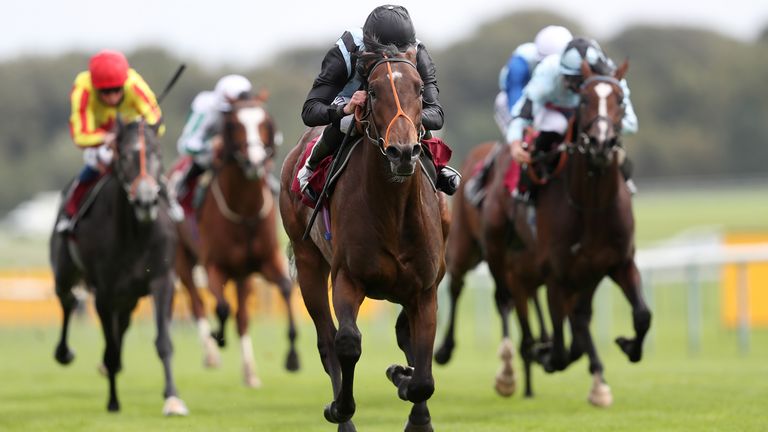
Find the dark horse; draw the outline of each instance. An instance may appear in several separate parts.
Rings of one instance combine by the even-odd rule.
[[[141,296],[153,294],[157,329],[156,348],[165,372],[165,399],[164,414],[186,415],[187,409],[178,397],[171,367],[173,349],[169,329],[174,288],[171,267],[176,239],[174,225],[168,215],[166,201],[160,199],[160,178],[162,167],[155,131],[144,124],[144,120],[118,127],[114,158],[109,171],[102,180],[99,196],[82,216],[69,234],[54,232],[50,242],[50,257],[57,292],[63,311],[62,337],[55,351],[55,359],[62,364],[69,364],[75,356],[66,343],[69,319],[77,303],[71,288],[81,280],[94,293],[96,309],[101,322],[106,343],[103,361],[109,380],[108,411],[118,411],[120,407],[117,396],[116,377],[122,366],[121,354],[123,338],[130,322],[131,314]]]
[[[494,157],[494,163],[489,174],[486,197],[480,210],[465,198],[463,182],[453,201],[451,228],[448,238],[446,256],[451,298],[449,320],[444,340],[435,356],[437,363],[444,364],[449,361],[455,346],[454,334],[457,303],[463,287],[464,275],[483,261],[487,261],[495,286],[495,300],[502,324],[502,341],[499,348],[499,356],[502,362],[495,378],[495,389],[501,396],[511,396],[515,389],[513,358],[514,349],[509,335],[508,316],[513,307],[517,310],[522,336],[520,348],[525,370],[525,396],[533,396],[530,368],[535,358],[534,347],[535,343],[529,323],[528,312],[528,300],[532,298],[538,314],[542,345],[548,342],[542,314],[536,295],[536,290],[544,281],[535,260],[535,242],[533,233],[526,220],[525,206],[512,198],[505,184],[505,178],[511,159],[506,147],[496,148],[494,143],[484,143],[474,148],[464,163],[462,173],[467,179],[471,176],[477,164],[489,157]]]
[[[405,431],[433,430],[426,402],[434,391],[431,363],[436,326],[436,290],[445,270],[444,245],[447,223],[443,218],[444,201],[420,166],[421,98],[422,81],[415,67],[415,47],[402,54],[393,47],[388,47],[383,54],[366,53],[360,58],[369,73],[366,82],[368,96],[366,108],[357,119],[365,137],[352,152],[346,172],[339,179],[329,204],[332,240],[326,241],[318,224],[314,225],[310,239],[302,239],[311,212],[288,188],[298,169],[297,161],[308,142],[321,132],[318,128],[308,130],[287,157],[282,171],[280,205],[283,221],[294,251],[299,283],[305,304],[315,324],[320,358],[333,386],[334,401],[325,408],[324,415],[328,421],[339,424],[339,431],[355,431],[351,419],[355,411],[353,388],[355,365],[361,356],[361,334],[356,323],[359,308],[365,297],[387,300],[404,306],[396,322],[397,345],[404,351],[409,366],[391,365],[386,375],[397,386],[399,398],[414,403]],[[332,283],[332,300],[339,327],[337,332],[329,305],[327,280],[330,272]]]
[[[543,364],[548,371],[562,370],[585,353],[589,356],[589,370],[593,377],[593,386],[588,400],[599,407],[612,404],[612,394],[603,377],[603,366],[597,354],[589,329],[592,312],[592,299],[598,284],[605,275],[610,276],[621,288],[632,307],[634,329],[636,334],[634,339],[619,337],[616,341],[632,363],[642,358],[642,343],[650,326],[651,314],[643,298],[638,270],[635,263],[634,222],[631,199],[619,168],[623,152],[618,146],[623,115],[623,94],[620,82],[629,67],[625,61],[612,76],[594,75],[585,61],[582,65],[584,81],[580,89],[580,104],[576,113],[574,141],[566,147],[568,160],[561,175],[556,176],[540,188],[537,201],[538,255],[545,276],[553,331],[552,351]],[[570,321],[573,337],[570,352],[565,352],[563,324],[566,317]]]
[[[181,233],[185,241],[180,241],[175,268],[182,282],[188,289],[204,346],[206,366],[215,366],[218,361],[218,351],[210,341],[205,310],[192,276],[192,269],[199,260],[207,272],[209,288],[217,299],[216,311],[220,326],[212,335],[222,348],[225,344],[225,325],[230,313],[230,307],[224,295],[224,286],[228,280],[235,280],[238,306],[236,315],[243,365],[244,384],[253,388],[261,385],[257,375],[252,344],[248,331],[249,320],[247,303],[252,290],[251,275],[258,271],[269,281],[277,284],[287,309],[290,347],[285,366],[290,371],[298,370],[299,362],[295,347],[296,332],[290,299],[293,286],[288,271],[288,264],[277,240],[275,200],[267,182],[275,149],[275,127],[261,100],[255,99],[234,102],[231,110],[223,113],[221,149],[216,149],[215,171],[199,213],[199,242],[188,231]]]

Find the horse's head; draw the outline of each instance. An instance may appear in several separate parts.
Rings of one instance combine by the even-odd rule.
[[[590,163],[598,167],[604,167],[613,162],[613,155],[620,138],[625,107],[623,103],[624,95],[620,82],[626,74],[629,62],[625,61],[612,75],[600,75],[593,72],[585,60],[581,68],[584,80],[580,87],[580,103],[577,116],[579,135],[576,139],[577,148],[588,156]]]
[[[361,58],[367,72],[367,105],[362,120],[366,134],[379,148],[389,161],[393,181],[403,181],[415,172],[417,162],[422,151],[420,141],[424,132],[421,122],[423,83],[416,67],[416,47],[412,47],[401,53],[393,46],[376,53],[364,53]]]
[[[152,126],[148,126],[143,119],[132,123],[124,124],[118,121],[115,149],[116,154],[112,163],[115,174],[125,190],[129,201],[133,208],[137,219],[143,223],[157,219],[160,188],[159,180],[162,172],[162,165],[159,152],[159,146],[156,136],[156,131]]]
[[[274,123],[264,107],[261,97],[234,102],[231,110],[223,113],[223,124],[221,157],[226,161],[236,161],[247,178],[256,179],[264,177],[267,171],[267,164],[275,152],[276,139]]]

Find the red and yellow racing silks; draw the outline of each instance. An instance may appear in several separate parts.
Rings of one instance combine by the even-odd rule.
[[[100,100],[96,89],[92,86],[90,72],[86,71],[82,72],[76,77],[70,97],[71,101],[70,131],[75,144],[80,147],[98,146],[103,143],[105,134],[111,130],[114,125],[118,112],[123,122],[128,123],[143,117],[149,125],[156,125],[161,119],[162,114],[154,94],[145,81],[134,69],[130,69],[124,87],[124,97],[118,105],[113,107],[105,104]],[[158,132],[161,136],[165,130],[162,124]]]

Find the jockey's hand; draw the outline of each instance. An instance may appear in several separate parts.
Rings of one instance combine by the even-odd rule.
[[[116,145],[116,141],[117,133],[113,131],[112,131],[104,133],[104,137],[103,146],[108,147],[112,147]]]
[[[357,90],[352,96],[348,104],[344,106],[343,111],[346,115],[351,114],[355,112],[356,107],[364,107],[367,97],[367,92],[363,90]]]
[[[511,154],[514,160],[520,163],[531,164],[531,157],[528,151],[525,150],[522,145],[522,141],[518,140],[514,140],[510,145],[511,149]]]

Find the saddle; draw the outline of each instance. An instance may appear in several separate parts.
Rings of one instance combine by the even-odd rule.
[[[363,139],[359,137],[351,143],[340,147],[334,155],[328,156],[321,161],[309,179],[309,188],[322,194],[327,179],[328,184],[323,199],[327,200],[331,195],[335,184],[341,176],[348,163],[351,153]],[[422,169],[429,179],[432,186],[436,191],[437,171],[443,168],[450,159],[452,151],[440,138],[431,137],[422,139],[421,143],[424,150],[420,156]],[[301,192],[298,178],[295,174],[291,186],[291,192],[298,196],[303,204],[314,209],[320,197],[314,200]],[[308,143],[299,161],[302,167],[319,138],[319,136]],[[339,163],[334,164],[333,160],[339,158]]]
[[[95,200],[98,194],[106,183],[113,177],[111,175],[107,175],[110,171],[109,170],[93,178],[85,181],[80,181],[76,179],[67,186],[67,192],[65,196],[66,200],[60,211],[69,221],[65,227],[56,227],[56,231],[67,232],[71,234],[78,221],[85,215]]]

